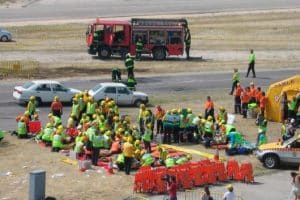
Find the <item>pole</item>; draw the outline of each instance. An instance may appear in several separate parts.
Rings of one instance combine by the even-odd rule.
[[[43,170],[36,170],[31,172],[30,171],[29,184],[29,200],[44,200],[45,198],[45,188],[46,172]]]

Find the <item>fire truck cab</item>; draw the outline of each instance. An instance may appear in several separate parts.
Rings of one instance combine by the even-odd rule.
[[[142,54],[152,55],[153,59],[158,60],[164,60],[167,56],[174,55],[183,55],[184,49],[184,40],[186,31],[188,28],[187,19],[140,19],[134,18],[128,21],[102,20],[98,19],[88,27],[86,35],[86,40],[88,48],[88,53],[94,55],[98,54],[99,58],[103,59],[107,59],[114,55],[118,55],[125,59],[126,54],[129,53],[135,56],[136,46],[136,42],[141,39],[143,46]]]

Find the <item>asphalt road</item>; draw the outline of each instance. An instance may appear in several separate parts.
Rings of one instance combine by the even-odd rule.
[[[187,92],[197,92],[205,90],[209,90],[224,89],[224,95],[228,95],[232,74],[227,72],[216,72],[202,73],[192,73],[180,74],[166,75],[147,77],[137,77],[138,85],[137,89],[146,93],[151,96],[160,95],[166,95],[172,92],[181,92],[181,94]],[[18,115],[24,112],[25,108],[16,104],[12,96],[12,92],[15,85],[23,84],[25,82],[21,82],[17,83],[1,83],[0,98],[0,128],[6,130],[14,130],[16,125],[14,118]],[[254,80],[256,84],[264,88],[268,87],[270,83],[273,83],[299,73],[299,69],[284,69],[286,70],[281,70],[259,71],[256,79]],[[109,81],[109,79],[96,79],[82,80],[75,79],[63,82],[66,86],[76,88],[82,90],[90,88],[100,82]],[[49,111],[49,106],[39,108],[39,115],[44,122]],[[64,110],[63,120],[66,121],[67,115],[70,111],[70,107],[65,107]],[[242,82],[247,84],[254,79],[250,78],[246,79],[242,78]],[[199,99],[204,99],[206,98],[199,93]],[[245,76],[242,72],[241,77]],[[151,97],[150,102],[151,104]]]
[[[266,9],[298,8],[300,7],[300,0],[251,0],[249,1],[229,0],[161,0],[93,0],[33,0],[29,4],[25,4],[20,8],[0,8],[0,22],[41,20],[60,19],[74,19],[85,18],[106,17],[129,16],[147,15],[189,13],[203,13],[212,12],[253,10]]]

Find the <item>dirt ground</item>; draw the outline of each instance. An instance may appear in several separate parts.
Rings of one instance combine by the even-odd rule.
[[[191,52],[192,58],[189,62],[182,57],[172,57],[163,62],[156,62],[147,57],[140,62],[136,62],[136,71],[146,74],[151,73],[166,73],[191,71],[230,70],[234,67],[245,70],[247,63],[248,55],[251,48],[255,50],[257,58],[256,65],[257,69],[273,68],[292,68],[299,67],[300,59],[300,9],[289,11],[247,12],[237,13],[193,15],[179,17],[187,17],[189,22],[192,36],[192,43]],[[86,28],[90,21],[83,22],[81,19],[80,23],[71,22],[56,22],[42,23],[41,25],[25,24],[5,24],[6,28],[13,33],[14,42],[6,43],[2,43],[0,47],[0,73],[6,72],[8,78],[16,76],[32,76],[36,78],[51,78],[59,76],[88,76],[92,74],[105,74],[110,73],[112,67],[118,66],[122,69],[125,69],[122,59],[114,58],[110,60],[100,60],[94,56],[88,55],[86,51],[85,36]],[[11,64],[7,64],[7,61],[13,62],[17,60],[21,62],[21,73],[14,73]],[[30,62],[38,62],[38,67],[33,66]]]
[[[3,160],[0,164],[0,199],[26,199],[28,194],[28,173],[33,170],[38,169],[43,169],[47,171],[46,194],[60,199],[124,199],[132,194],[133,180],[133,176],[125,176],[123,172],[118,172],[114,175],[107,176],[104,171],[99,168],[85,173],[79,172],[78,167],[61,162],[61,159],[66,157],[64,155],[56,153],[51,153],[49,149],[40,146],[33,141],[25,140],[20,140],[15,137],[7,135],[4,140],[0,144],[0,156]],[[193,91],[193,93],[179,92],[175,92],[171,94],[164,94],[154,97],[153,104],[160,104],[167,109],[185,107],[191,107],[196,114],[203,113],[203,108],[202,101],[196,98],[200,92],[204,96],[210,94],[214,99],[216,107],[225,106],[229,112],[231,112],[232,102],[232,96],[225,94],[220,90],[214,91]],[[257,128],[254,123],[254,119],[244,119],[240,116],[237,116],[236,123],[237,129],[241,132],[247,140],[254,142],[257,134]],[[227,159],[236,159],[241,162],[246,161],[253,163],[255,175],[261,175],[275,172],[272,170],[266,170],[253,154],[248,156],[235,156]],[[270,122],[268,128],[268,137],[269,141],[277,141],[280,135],[279,132],[280,128],[279,124]],[[137,117],[138,108],[121,108],[121,113],[130,115],[133,123]],[[213,153],[216,151],[212,149],[205,149],[202,145],[180,144],[186,148]],[[204,159],[196,155],[192,155],[194,160]],[[63,177],[51,178],[56,174],[63,174]],[[220,156],[225,156],[224,151],[220,151]],[[11,175],[4,175],[10,171]]]
[[[266,68],[299,67],[300,59],[300,15],[300,11],[288,12],[272,12],[237,14],[192,16],[188,17],[192,34],[192,61],[186,61],[182,58],[172,58],[166,61],[158,62],[147,60],[136,63],[136,69],[140,74],[182,72],[187,71],[230,70],[234,67],[245,69],[249,49],[252,48],[256,51],[258,68]],[[47,173],[47,185],[46,194],[60,199],[122,199],[132,194],[133,176],[124,176],[122,172],[112,176],[108,176],[98,168],[93,171],[83,173],[79,172],[78,167],[66,164],[60,161],[65,156],[55,153],[51,153],[49,149],[41,147],[32,141],[26,140],[19,140],[8,135],[0,144],[0,199],[28,199],[28,173],[35,169],[45,169]],[[73,24],[11,26],[6,28],[13,32],[15,41],[10,43],[1,43],[0,50],[0,69],[8,74],[5,79],[19,76],[14,70],[11,63],[19,60],[24,66],[17,72],[26,72],[22,76],[32,76],[36,78],[42,78],[86,76],[98,74],[108,74],[113,66],[123,67],[123,62],[117,58],[107,61],[103,61],[92,57],[86,53],[85,38],[85,29],[88,23],[71,23]],[[203,113],[203,100],[198,100],[198,93],[202,96],[211,95],[216,103],[215,107],[224,106],[231,113],[233,98],[220,90],[207,91],[177,92],[153,97],[153,105],[160,104],[167,109],[185,107],[191,107],[195,113]],[[243,133],[246,139],[254,142],[257,134],[257,129],[253,119],[243,119],[237,115],[237,129]],[[254,165],[256,175],[273,172],[263,168],[253,155],[233,157],[241,161],[251,161]],[[268,141],[276,141],[279,137],[280,124],[269,122]],[[136,119],[137,108],[120,108],[124,113],[132,115],[132,120]],[[213,153],[215,150],[206,150],[200,145],[192,145],[182,144],[187,148],[202,150]],[[62,173],[63,177],[52,178],[53,175]],[[194,155],[195,160],[201,159]],[[198,59],[203,56],[203,60]]]

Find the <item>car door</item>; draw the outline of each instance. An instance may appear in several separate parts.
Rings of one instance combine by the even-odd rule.
[[[53,100],[54,96],[52,91],[51,88],[50,84],[38,84],[40,85],[36,85],[38,86],[36,87],[34,92],[36,93],[33,95],[40,98],[42,102],[51,102]]]
[[[131,105],[132,103],[132,93],[127,89],[129,88],[123,87],[117,87],[117,103],[120,105]]]
[[[72,95],[68,93],[68,89],[63,86],[60,84],[51,84],[52,86],[54,96],[58,96],[60,97],[60,101],[65,102],[70,102],[72,98]]]
[[[289,147],[290,147],[291,157],[290,162],[297,164],[300,164],[300,139],[297,139],[291,143]]]
[[[105,99],[107,97],[112,98],[116,103],[117,101],[116,87],[108,86],[110,87],[106,87],[104,90],[104,95]]]

